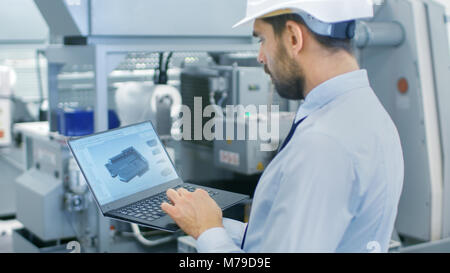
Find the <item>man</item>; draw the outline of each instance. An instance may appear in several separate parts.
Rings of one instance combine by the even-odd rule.
[[[256,188],[248,224],[222,218],[221,210],[203,189],[190,193],[184,190],[168,190],[167,195],[173,204],[163,203],[162,207],[185,232],[197,239],[198,252],[360,252],[387,251],[395,219],[403,181],[403,160],[400,140],[395,126],[370,87],[366,70],[360,70],[357,62],[351,51],[350,41],[354,33],[354,19],[372,16],[372,7],[367,0],[300,0],[296,1],[248,0],[246,21],[254,20],[254,35],[260,39],[260,50],[258,58],[272,79],[279,94],[285,98],[298,100],[305,98],[297,113],[292,129],[276,156],[265,170]]]

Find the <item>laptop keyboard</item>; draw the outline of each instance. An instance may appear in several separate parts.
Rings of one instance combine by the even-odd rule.
[[[121,208],[115,211],[117,213],[128,216],[132,216],[140,219],[148,221],[152,221],[158,219],[166,214],[160,207],[163,202],[171,203],[166,196],[166,191],[158,194]],[[183,185],[172,188],[176,190],[182,187],[191,192],[195,191],[195,187],[188,185]],[[204,189],[211,197],[219,193],[218,192],[207,189]]]

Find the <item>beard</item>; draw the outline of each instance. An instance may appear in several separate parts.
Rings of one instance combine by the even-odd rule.
[[[304,79],[301,77],[297,75],[291,77],[287,77],[284,79],[276,80],[278,79],[273,78],[273,83],[277,92],[280,96],[280,97],[291,100],[303,100],[304,98],[303,92],[304,88]]]
[[[264,69],[267,74],[271,76],[273,83],[278,94],[283,98],[291,100],[304,100],[304,84],[305,82],[301,67],[293,60],[288,57],[284,47],[280,45],[278,52],[276,60],[278,69],[274,69],[272,74],[266,65],[264,65]]]

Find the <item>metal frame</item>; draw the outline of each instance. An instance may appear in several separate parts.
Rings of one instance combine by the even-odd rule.
[[[442,215],[442,238],[450,237],[450,125],[445,117],[450,117],[450,110],[447,104],[450,100],[450,96],[448,89],[450,86],[450,46],[449,35],[446,24],[450,23],[447,19],[445,12],[445,7],[435,1],[428,0],[424,0],[425,9],[427,14],[428,27],[431,55],[431,59],[434,72],[434,84],[436,92],[436,103],[438,107],[441,143],[442,155],[443,188],[442,195],[443,204]]]
[[[430,182],[431,196],[430,205],[431,209],[430,222],[430,240],[436,240],[441,239],[443,202],[442,203],[443,183],[443,174],[442,169],[443,165],[442,158],[442,152],[439,124],[439,119],[437,110],[436,91],[434,80],[435,71],[433,71],[431,49],[429,39],[429,32],[428,28],[429,18],[427,18],[427,13],[426,8],[423,2],[411,1],[413,14],[416,18],[415,23],[418,64],[418,72],[420,76],[420,85],[423,109],[425,128],[425,135],[428,154],[428,162],[430,173]]]
[[[245,38],[172,38],[160,38],[131,39],[131,42],[139,42],[137,43],[127,43],[128,39],[91,39],[90,42],[95,43],[84,46],[50,46],[45,50],[48,62],[49,100],[49,109],[50,131],[56,131],[56,124],[51,114],[51,110],[56,110],[58,101],[57,90],[57,76],[64,65],[71,64],[90,64],[94,65],[94,78],[96,93],[96,101],[94,109],[95,125],[95,131],[102,131],[106,130],[108,126],[107,121],[108,96],[107,91],[107,77],[126,56],[130,52],[148,52],[181,51],[216,52],[241,51],[253,51],[257,50],[257,45],[253,43],[253,39]],[[101,40],[103,44],[95,44]]]
[[[448,235],[449,217],[449,179],[446,175],[450,167],[447,158],[449,153],[450,128],[445,119],[450,113],[446,106],[449,81],[448,73],[450,61],[447,40],[447,32],[443,15],[444,9],[433,0],[394,0],[383,3],[370,23],[392,21],[400,23],[404,31],[404,41],[399,45],[389,48],[374,46],[363,49],[359,54],[363,67],[368,67],[369,77],[375,91],[396,124],[401,137],[405,160],[405,179],[402,196],[400,200],[396,226],[398,231],[403,235],[422,240],[438,240]],[[398,92],[396,84],[400,78],[406,78],[410,86],[406,94]]]

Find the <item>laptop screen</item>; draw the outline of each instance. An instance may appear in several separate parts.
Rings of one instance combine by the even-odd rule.
[[[157,185],[177,179],[178,176],[151,123],[146,122],[70,141],[72,150],[76,157],[90,186],[100,205],[104,205],[120,199],[151,188]]]

